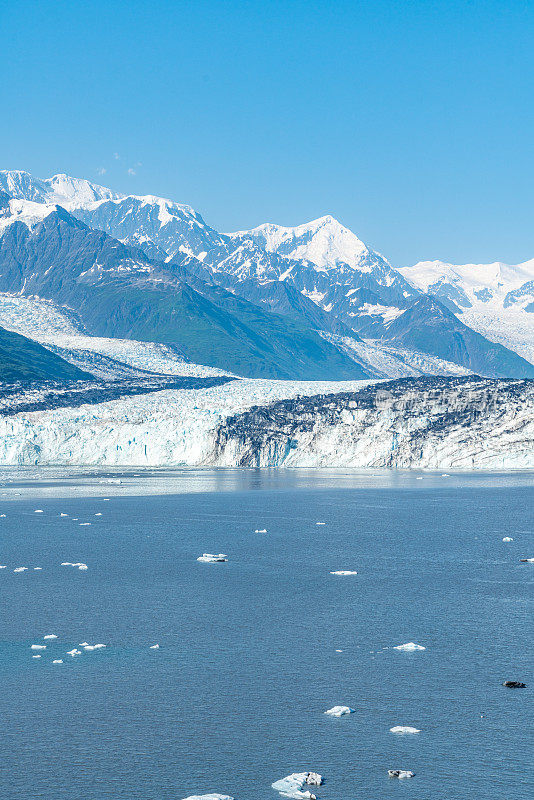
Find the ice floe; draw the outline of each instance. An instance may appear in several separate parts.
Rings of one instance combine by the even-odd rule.
[[[32,650],[42,650],[46,649],[47,646],[45,645],[32,644],[31,647]]]
[[[346,576],[355,575],[359,574],[355,571],[343,570],[339,570],[335,571],[331,571],[330,573],[331,575],[342,576]]]
[[[13,570],[14,573],[19,573],[28,570],[28,567],[24,566],[20,567],[18,567]]]
[[[40,509],[37,509],[33,512],[36,513],[40,513],[38,514],[44,513],[44,511]]]
[[[505,537],[501,540],[504,542],[510,542],[514,541],[512,537]]]
[[[89,522],[83,522],[78,524],[81,526],[89,526],[92,524]]]
[[[53,640],[58,638],[58,636],[54,634],[49,634],[44,636],[43,635],[43,640]]]
[[[255,533],[267,533],[267,530],[265,529],[257,529],[256,528]]]
[[[320,786],[323,782],[322,776],[314,772],[303,772],[301,773],[294,773],[272,783],[272,788],[276,790],[281,796],[291,798],[294,800],[312,800],[316,797],[308,790],[303,791],[303,787],[307,785],[316,786]]]
[[[56,659],[52,661],[52,664],[63,664],[63,660],[61,659]]]
[[[327,524],[324,522],[316,522],[316,526],[317,525],[321,526]]]
[[[422,651],[426,649],[425,647],[417,644],[413,642],[409,642],[401,645],[394,646],[393,650],[394,649],[407,652]]]
[[[391,778],[405,779],[414,777],[415,773],[409,770],[394,769],[396,770],[388,770],[388,776]]]
[[[402,726],[398,725],[390,728],[390,732],[397,734],[418,734],[421,730],[414,727],[408,726]]]
[[[183,800],[234,800],[234,798],[230,796],[217,793],[210,793],[203,795],[199,795],[189,796]]]
[[[71,649],[73,650],[67,651],[67,655],[68,655],[72,657],[83,654],[81,653],[83,652],[76,648]]]
[[[100,643],[92,645],[88,644],[84,644],[83,646],[85,651],[92,651],[105,648],[107,646],[104,644]]]
[[[32,658],[39,659],[41,658],[41,655],[39,654],[35,654],[37,655],[33,655]]]
[[[155,644],[149,647],[151,648],[148,649],[159,649],[160,647],[160,645],[159,644]]]
[[[203,555],[197,558],[197,561],[205,563],[212,563],[227,562],[229,557],[225,554],[214,554],[204,553]]]
[[[335,717],[340,717],[349,714],[354,713],[355,710],[347,706],[335,706],[324,712],[327,716],[328,715]]]
[[[80,570],[86,570],[89,568],[88,567],[85,563],[81,562],[61,562],[61,566],[67,566],[76,567]]]
[[[96,515],[94,516],[102,516],[102,512],[98,512],[94,514]]]
[[[68,515],[67,513],[61,512],[60,515],[60,517],[67,517]]]

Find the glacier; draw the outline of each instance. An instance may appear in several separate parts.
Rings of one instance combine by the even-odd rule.
[[[474,376],[399,379],[394,381],[312,382],[235,379],[222,384],[196,388],[167,388],[99,401],[97,391],[93,402],[59,405],[42,398],[37,411],[25,408],[26,389],[19,388],[3,399],[4,406],[0,413],[0,463],[4,465],[50,465],[280,467],[332,467],[451,470],[534,468],[534,381],[526,379],[487,379]]]

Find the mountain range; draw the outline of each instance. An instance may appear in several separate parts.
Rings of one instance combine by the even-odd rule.
[[[0,172],[0,292],[43,298],[76,312],[90,335],[158,342],[175,347],[186,359],[250,377],[318,379],[352,379],[388,376],[383,360],[426,365],[423,371],[456,374],[463,370],[489,376],[534,377],[533,354],[528,344],[534,313],[534,262],[495,271],[423,262],[411,268],[397,269],[330,215],[294,228],[265,224],[248,231],[225,234],[212,229],[192,207],[154,196],[124,196],[90,182],[61,175],[42,180],[20,171]]]

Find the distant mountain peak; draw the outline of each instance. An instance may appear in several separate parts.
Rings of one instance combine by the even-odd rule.
[[[44,203],[51,203],[70,206],[85,206],[93,202],[109,199],[117,199],[124,196],[107,188],[91,182],[85,179],[75,178],[62,173],[57,174],[45,179],[36,178],[24,170],[7,170],[0,172],[0,189],[8,193],[12,198]]]
[[[266,250],[295,259],[301,259],[311,262],[321,271],[329,271],[343,264],[360,271],[371,271],[372,267],[367,262],[368,257],[374,253],[352,232],[331,215],[328,214],[317,219],[292,227],[286,227],[270,223],[263,224],[249,231],[244,231],[229,235],[241,238],[248,235]]]

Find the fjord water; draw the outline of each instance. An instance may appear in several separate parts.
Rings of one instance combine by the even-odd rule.
[[[243,800],[278,799],[270,783],[294,771],[316,770],[327,779],[319,798],[524,800],[532,788],[533,592],[534,566],[518,562],[533,555],[533,475],[364,474],[330,471],[203,471],[121,476],[122,485],[107,485],[107,477],[86,473],[51,475],[44,470],[5,472],[0,502],[0,563],[1,618],[0,635],[0,794],[3,800],[170,800],[215,791]],[[65,653],[83,641],[105,643],[107,648],[72,658]],[[229,563],[203,565],[195,560],[203,552],[228,553]],[[333,705],[350,705],[356,713],[337,719],[322,713]],[[417,776],[401,783],[386,776],[392,767],[413,770]],[[30,645],[57,633],[39,659],[33,659]],[[427,650],[408,654],[391,648],[413,640]],[[395,725],[416,726],[420,734],[400,736],[388,732]],[[525,680],[527,689],[509,691],[500,685],[506,679]],[[87,563],[87,572],[59,565],[64,561]],[[357,576],[333,576],[330,570],[357,570]],[[43,567],[13,574],[16,566]]]

